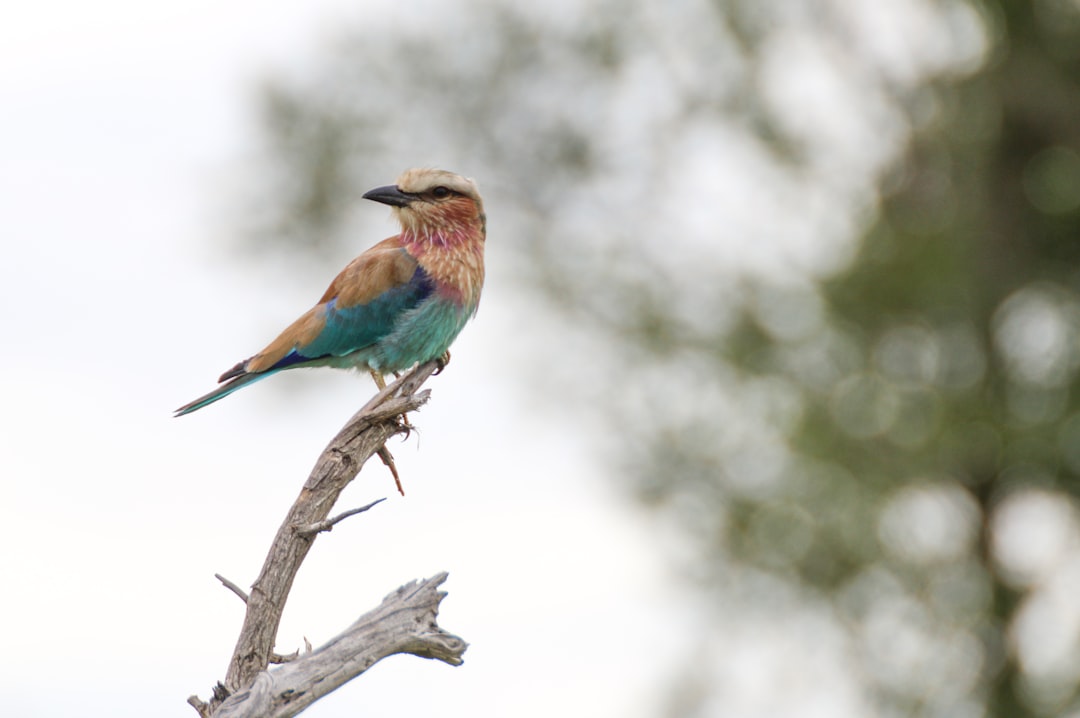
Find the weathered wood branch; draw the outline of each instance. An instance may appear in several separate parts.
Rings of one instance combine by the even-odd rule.
[[[437,590],[447,577],[445,572],[426,580],[405,585],[385,597],[381,605],[360,618],[350,627],[321,647],[273,670],[260,672],[251,687],[229,697],[213,714],[213,718],[286,718],[297,715],[311,704],[362,673],[387,656],[405,653],[459,665],[467,645],[464,640],[441,629],[437,624],[438,607],[445,593]]]
[[[277,533],[260,573],[246,599],[246,617],[223,684],[215,686],[213,698],[206,704],[194,695],[188,700],[204,718],[230,715],[293,715],[388,654],[405,652],[437,658],[457,665],[466,643],[442,631],[433,623],[441,595],[433,589],[446,579],[443,573],[416,588],[412,583],[387,597],[384,604],[314,654],[296,659],[275,671],[272,679],[264,672],[275,655],[273,648],[284,607],[294,579],[316,536],[344,517],[326,520],[341,492],[371,456],[377,453],[399,478],[384,443],[397,433],[408,433],[412,428],[401,419],[406,412],[415,411],[429,399],[430,390],[418,391],[422,385],[440,367],[439,360],[420,365],[382,390],[351,418],[323,451]],[[418,592],[430,584],[435,603],[426,603],[431,612],[429,629],[401,645],[384,645],[382,630],[357,630],[369,617],[379,615],[392,597],[413,588]],[[316,677],[336,660],[336,668],[331,671],[337,683],[324,690],[332,681],[317,677],[318,684],[289,683],[295,693],[280,704],[293,712],[222,713],[229,697],[247,695],[242,703],[253,704],[252,696],[283,695],[273,687],[296,677]],[[360,644],[349,636],[380,638],[355,656],[378,657],[350,674],[353,659],[331,647],[359,648]],[[234,585],[230,588],[244,599],[246,595]],[[308,662],[318,653],[320,662]],[[296,666],[316,667],[301,671]],[[301,696],[314,696],[304,702]]]
[[[326,519],[318,523],[306,526],[297,526],[293,528],[299,535],[309,535],[321,532],[328,532],[332,530],[333,526],[347,518],[357,514],[365,512],[381,502],[385,501],[385,497],[372,502],[364,506],[348,510],[330,519]]]
[[[240,598],[246,604],[248,600],[248,596],[246,592],[233,582],[226,578],[220,574],[215,573],[214,577],[218,579],[222,584]]]

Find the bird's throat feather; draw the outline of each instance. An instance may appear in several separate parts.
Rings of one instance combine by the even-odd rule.
[[[406,249],[434,281],[436,294],[465,308],[471,314],[477,306],[484,279],[483,244],[483,232],[469,227],[456,226],[452,228],[443,227],[428,231],[405,230],[402,235],[402,242]]]

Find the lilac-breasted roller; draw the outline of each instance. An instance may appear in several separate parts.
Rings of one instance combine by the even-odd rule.
[[[483,282],[486,223],[482,200],[473,181],[445,170],[409,169],[398,178],[396,185],[379,187],[364,194],[363,198],[390,205],[401,225],[401,233],[379,242],[348,264],[332,282],[318,303],[300,317],[259,353],[235,365],[219,378],[220,387],[176,410],[176,417],[196,411],[251,383],[287,369],[321,366],[368,369],[380,384],[383,376],[442,356],[477,309]]]

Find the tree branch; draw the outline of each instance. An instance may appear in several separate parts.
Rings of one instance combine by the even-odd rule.
[[[202,716],[253,715],[257,713],[221,713],[229,695],[261,695],[288,676],[305,676],[295,666],[321,665],[309,661],[312,654],[293,660],[273,674],[285,673],[281,679],[263,677],[272,657],[277,632],[289,592],[301,564],[319,532],[327,529],[350,513],[336,517],[328,523],[327,518],[342,490],[348,485],[369,458],[380,451],[391,436],[412,430],[398,418],[421,407],[430,397],[430,390],[418,391],[422,385],[440,367],[437,360],[420,365],[383,389],[353,416],[325,448],[277,532],[260,573],[246,599],[246,616],[223,684],[218,684],[208,705],[193,695],[189,700]],[[366,647],[364,656],[379,654],[376,660],[392,653],[410,652],[458,664],[465,645],[462,640],[444,633],[434,623],[438,600],[430,605],[431,629],[424,640],[414,635],[406,648],[381,644]],[[353,660],[328,649],[335,646],[372,615],[381,612],[394,593],[380,607],[315,653],[336,658],[341,668]],[[305,695],[316,693],[295,712],[331,690],[309,684],[285,703],[299,706]],[[433,591],[446,578],[444,573],[417,587],[413,583],[398,590],[419,592],[429,585],[438,599],[443,595]],[[243,591],[221,578],[225,585],[244,598]],[[339,644],[359,648],[359,643],[349,641]],[[349,675],[349,679],[366,669],[370,663]],[[260,681],[258,688],[252,685],[258,676]],[[388,465],[398,479],[391,460]]]
[[[360,513],[364,512],[387,499],[383,498],[372,502],[364,506],[343,512],[331,519],[326,519],[317,523],[304,526],[297,526],[293,528],[299,535],[308,536],[321,532],[328,532],[332,530],[333,526],[347,518]]]
[[[314,702],[364,672],[381,659],[394,654],[409,654],[442,661],[451,665],[460,665],[468,643],[458,637],[446,632],[437,625],[438,606],[446,593],[436,590],[448,578],[445,572],[421,582],[414,581],[386,596],[380,606],[364,615],[347,629],[321,647],[274,670],[261,672],[249,689],[230,696],[213,714],[214,718],[287,718],[298,714]]]
[[[221,575],[215,573],[214,576],[227,588],[235,594],[246,604],[248,601],[248,595],[238,585]]]

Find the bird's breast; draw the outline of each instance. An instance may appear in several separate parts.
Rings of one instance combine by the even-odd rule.
[[[485,274],[482,242],[471,242],[459,240],[448,245],[444,245],[431,242],[427,243],[414,254],[419,264],[433,281],[436,294],[444,300],[453,302],[473,313],[478,303],[484,280]]]

